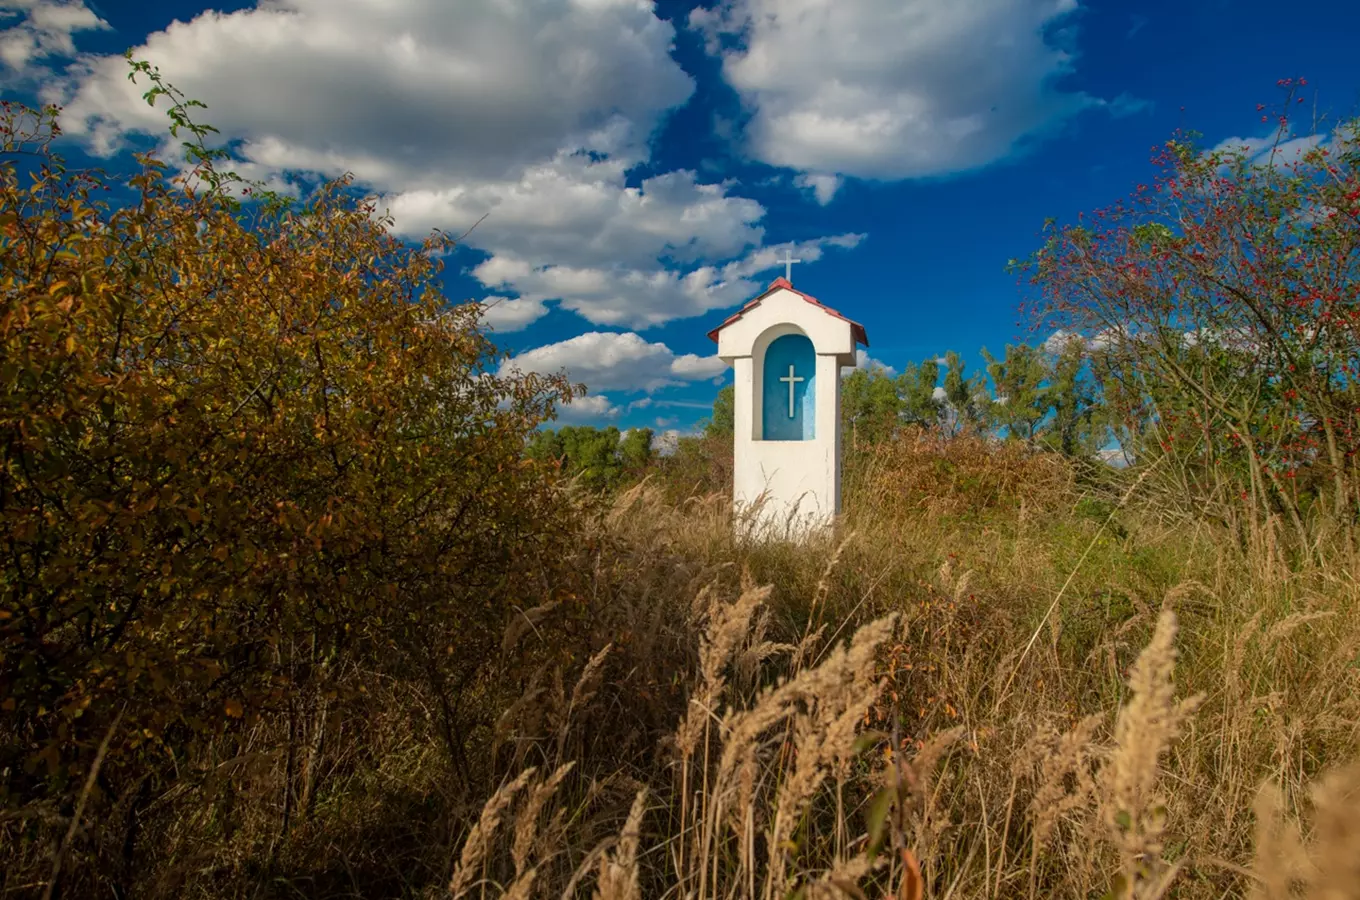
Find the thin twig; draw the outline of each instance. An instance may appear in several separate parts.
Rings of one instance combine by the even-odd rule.
[[[77,832],[88,799],[108,751],[112,737],[123,716],[126,706],[115,717],[105,734],[84,784],[67,830],[53,862],[52,872],[43,893],[43,900],[52,900],[65,857],[68,852]]]

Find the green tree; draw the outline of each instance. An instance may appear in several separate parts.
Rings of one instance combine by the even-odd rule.
[[[623,436],[619,446],[619,451],[623,468],[627,472],[633,474],[642,472],[653,462],[654,456],[653,442],[655,433],[649,428],[629,429]]]
[[[734,409],[735,389],[733,385],[727,385],[720,389],[714,401],[711,418],[704,424],[703,431],[706,437],[729,439],[733,437],[735,428]]]
[[[982,377],[965,377],[966,365],[957,351],[949,351],[946,355],[946,370],[944,378],[944,401],[947,424],[951,431],[956,434],[969,430],[980,429],[986,424],[990,405]]]
[[[1064,341],[1049,362],[1048,386],[1045,392],[1053,416],[1045,437],[1049,444],[1066,456],[1089,455],[1097,451],[1104,442],[1105,428],[1099,416],[1101,410],[1093,380],[1087,373],[1088,368],[1084,342],[1078,339]]]
[[[934,359],[929,359],[917,364],[909,364],[898,378],[899,391],[903,401],[902,416],[904,421],[927,428],[939,426],[944,400],[938,395],[939,363]]]
[[[1045,388],[1050,372],[1039,349],[1027,344],[1007,345],[1004,358],[997,360],[985,348],[981,349],[996,395],[988,407],[989,418],[992,424],[1006,428],[1009,437],[1031,443],[1036,439],[1039,427],[1050,411],[1050,392]]]
[[[537,432],[529,441],[525,452],[530,459],[556,464],[563,475],[576,479],[583,486],[591,490],[611,490],[620,486],[626,478],[641,472],[653,461],[653,431],[647,428],[629,430],[625,435],[616,427],[566,426],[556,431],[547,429]]]
[[[900,394],[898,381],[890,376],[880,366],[872,369],[856,369],[842,379],[841,392],[844,429],[852,446],[875,443],[892,437],[902,422],[903,400]]]

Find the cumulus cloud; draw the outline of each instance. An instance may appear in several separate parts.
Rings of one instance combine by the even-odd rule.
[[[1043,349],[1050,353],[1058,353],[1070,342],[1080,342],[1085,353],[1099,353],[1127,346],[1136,342],[1146,342],[1156,337],[1151,331],[1137,331],[1129,326],[1107,327],[1089,337],[1059,328],[1044,341]],[[1202,345],[1218,347],[1254,355],[1264,351],[1264,345],[1249,329],[1238,327],[1227,327],[1204,326],[1179,333],[1178,344],[1187,349]],[[1306,340],[1313,336],[1312,329],[1304,329],[1300,336]]]
[[[214,125],[227,137],[251,139],[256,157],[280,166],[338,173],[348,168],[366,180],[419,184],[423,180],[439,183],[454,175],[496,178],[551,156],[565,146],[611,154],[644,153],[646,138],[665,111],[688,99],[694,84],[669,55],[674,29],[655,15],[649,3],[578,0],[553,4],[512,2],[443,4],[422,0],[277,0],[227,15],[210,10],[151,35],[133,54],[154,64],[187,95],[206,102]],[[164,112],[149,109],[126,79],[127,64],[120,56],[78,62],[67,107],[72,135],[99,133],[109,148],[129,129],[163,130]]]
[[[1071,31],[1064,29],[1077,0],[848,0],[812,5],[800,0],[721,0],[716,6],[692,11],[688,25],[704,34],[710,52],[722,55],[724,77],[754,112],[745,135],[749,152],[764,162],[805,172],[884,178],[935,176],[972,169],[999,160],[1048,133],[1079,110],[1100,106],[1122,115],[1137,105],[1126,97],[1115,103],[1055,88],[1054,80],[1072,69]]]
[[[810,191],[818,203],[824,206],[830,203],[842,184],[843,179],[837,175],[817,174],[801,174],[795,180],[795,186]]]
[[[503,373],[516,372],[550,374],[565,370],[572,382],[585,383],[590,390],[653,391],[715,376],[727,367],[718,357],[701,357],[694,354],[675,355],[663,342],[649,343],[634,332],[589,332],[567,340],[529,350],[504,361],[501,367]]]
[[[758,288],[756,283],[740,277],[730,277],[731,267],[702,266],[686,273],[662,268],[646,270],[607,266],[535,265],[525,258],[498,254],[472,270],[474,275],[489,287],[517,292],[523,300],[539,304],[547,300],[560,300],[562,307],[576,312],[595,325],[643,328],[733,305],[749,297]]]
[[[607,397],[601,394],[588,394],[584,396],[574,398],[571,402],[558,405],[558,419],[569,422],[582,422],[596,420],[617,418],[621,411]]]
[[[1263,167],[1288,168],[1298,164],[1308,152],[1326,142],[1329,136],[1325,133],[1290,138],[1287,130],[1283,134],[1257,138],[1232,137],[1224,140],[1206,152],[1219,153],[1244,154],[1252,165]]]
[[[695,431],[686,432],[671,428],[662,432],[654,438],[653,449],[659,456],[667,457],[672,455],[678,450],[680,439],[699,436],[699,432]]]
[[[1246,327],[1219,327],[1207,326],[1184,332],[1181,337],[1181,345],[1188,348],[1203,345],[1207,347],[1216,347],[1257,356],[1265,350],[1265,343]],[[1307,329],[1299,336],[1306,340],[1312,336],[1311,329]]]
[[[483,323],[495,332],[508,333],[521,330],[548,313],[548,308],[541,300],[501,297],[489,297],[481,301]]]
[[[545,314],[554,301],[596,325],[642,328],[736,304],[756,290],[754,255],[763,245],[765,207],[723,183],[706,183],[692,170],[662,172],[630,186],[626,174],[649,159],[649,140],[663,117],[690,97],[694,83],[670,55],[675,29],[642,0],[525,0],[448,4],[420,0],[275,0],[227,14],[209,11],[150,35],[133,55],[154,64],[184,94],[209,105],[196,115],[234,142],[235,170],[248,177],[277,181],[283,173],[335,177],[348,172],[378,196],[378,210],[392,214],[396,234],[414,239],[436,227],[458,235],[477,223],[463,242],[489,257],[472,271],[488,289],[486,320],[496,331],[516,331]],[[149,85],[128,83],[126,62],[120,57],[81,57],[46,88],[46,99],[64,104],[64,130],[97,154],[111,155],[128,146],[131,134],[165,134],[165,107],[149,108],[140,95]],[[841,236],[810,243],[802,258],[816,259],[822,246],[854,246]]]
[[[1136,339],[1132,328],[1126,324],[1118,327],[1110,326],[1098,332],[1088,340],[1086,345],[1088,350],[1094,352],[1103,351],[1122,346]]]
[[[871,370],[878,370],[891,377],[897,374],[897,369],[873,358],[862,348],[856,348],[856,363],[853,369],[842,369],[842,376],[847,375],[855,369]]]
[[[1058,328],[1054,333],[1047,338],[1042,346],[1045,352],[1056,355],[1061,354],[1072,342],[1081,343],[1084,349],[1089,349],[1087,340],[1078,333]]]
[[[75,53],[73,35],[78,31],[107,30],[110,26],[80,0],[0,0],[0,61],[4,67],[4,76],[0,84],[52,76],[42,62],[52,57],[72,57]]]
[[[729,195],[727,185],[699,183],[695,172],[680,170],[645,179],[639,187],[626,186],[627,160],[612,159],[596,160],[565,151],[548,161],[529,167],[512,178],[453,183],[443,187],[414,188],[380,196],[378,204],[391,212],[396,232],[416,236],[453,222],[479,222],[465,242],[509,260],[569,261],[579,267],[616,266],[630,270],[654,265],[660,255],[683,264],[701,259],[732,257],[762,240],[764,207],[754,200]]]
[[[1080,342],[1085,353],[1103,352],[1138,339],[1134,331],[1130,326],[1125,325],[1120,327],[1108,327],[1089,337],[1076,332],[1057,328],[1044,342],[1041,349],[1052,354],[1059,354],[1070,342]]]
[[[620,327],[645,328],[731,306],[750,298],[764,286],[753,277],[782,266],[779,260],[786,251],[807,264],[821,259],[826,248],[849,249],[859,245],[864,234],[843,234],[808,241],[778,244],[751,250],[742,257],[720,265],[703,265],[685,272],[662,268],[645,269],[603,265],[534,265],[529,257],[508,253],[497,254],[473,269],[473,274],[490,288],[515,292],[529,302],[559,301],[563,307],[576,312],[593,324]]]
[[[825,248],[854,249],[867,237],[864,233],[846,233],[808,241],[777,244],[751,251],[741,260],[733,263],[724,269],[726,276],[746,278],[776,268],[783,269],[784,265],[782,261],[786,254],[807,264],[821,260]]]

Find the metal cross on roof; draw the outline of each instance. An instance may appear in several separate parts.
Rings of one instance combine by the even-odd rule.
[[[792,264],[801,262],[801,259],[794,259],[790,258],[791,255],[790,250],[786,249],[785,254],[785,258],[777,261],[786,265],[786,272],[785,279],[791,283],[791,268]]]

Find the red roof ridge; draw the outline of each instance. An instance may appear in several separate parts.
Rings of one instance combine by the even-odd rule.
[[[833,316],[847,322],[851,325],[853,340],[867,348],[869,344],[864,326],[822,303],[814,297],[794,288],[789,280],[780,275],[766,289],[708,333],[710,339],[717,343],[719,332],[724,328],[740,319],[744,314],[758,304],[766,297],[778,289],[788,290]]]

